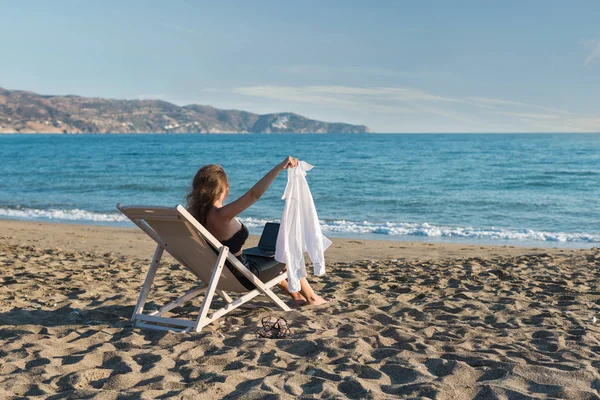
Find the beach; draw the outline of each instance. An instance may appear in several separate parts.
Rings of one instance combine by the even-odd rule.
[[[130,317],[155,246],[143,233],[129,228],[0,220],[0,240],[0,398],[250,398],[429,398],[446,399],[541,398],[600,399],[600,290],[598,286],[600,251],[596,248],[582,250],[345,239],[336,239],[326,254],[327,275],[308,278],[318,291],[335,299],[330,305],[282,312],[274,309],[262,295],[197,333],[154,332],[131,327]],[[170,258],[165,258],[149,297],[150,309],[171,299],[195,285],[194,277]],[[286,317],[293,335],[283,339],[265,339],[256,336],[262,318],[267,316]],[[192,315],[199,307],[197,299],[172,312],[177,316]],[[247,245],[257,243],[254,236]]]
[[[0,285],[0,400],[281,399],[600,400],[600,110],[600,2],[371,1],[286,2],[44,1],[4,1],[0,7],[0,37],[16,39],[0,41]]]

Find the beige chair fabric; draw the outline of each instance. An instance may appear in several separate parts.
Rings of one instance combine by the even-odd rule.
[[[174,207],[140,206],[125,206],[119,203],[116,208],[153,239],[158,244],[135,308],[132,319],[136,326],[162,330],[199,331],[205,326],[262,293],[284,311],[290,311],[289,307],[270,289],[288,277],[286,271],[264,284],[215,238],[181,205]],[[165,250],[199,279],[200,285],[184,294],[179,298],[155,311],[144,314],[143,309],[162,256]],[[199,295],[206,292],[197,317],[195,321],[163,317],[165,313]],[[257,287],[249,292],[227,268],[223,268],[226,260]],[[209,310],[215,293],[228,304],[208,316]],[[242,295],[234,300],[226,292],[238,293]]]

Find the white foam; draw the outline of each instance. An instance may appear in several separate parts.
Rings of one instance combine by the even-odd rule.
[[[98,222],[123,222],[129,220],[124,216],[117,212],[113,213],[98,213],[77,209],[70,210],[52,209],[43,210],[37,209],[16,209],[0,208],[0,216],[5,217],[19,219],[42,219],[67,221]]]
[[[280,222],[279,220],[267,219],[254,218],[248,217],[250,218],[239,218],[240,221],[250,229],[255,230],[262,229],[268,221],[269,222]]]
[[[491,240],[561,242],[600,243],[600,234],[584,233],[574,233],[496,228],[456,227],[432,225],[428,223],[395,223],[391,222],[373,223],[368,221],[358,222],[342,220],[335,221],[321,221],[321,227],[323,232],[337,233],[342,234],[406,236],[413,236],[437,238],[458,238]],[[0,208],[0,217],[23,219],[92,222],[117,223],[128,221],[126,217],[117,212],[111,213],[99,213],[76,209],[71,210],[51,209],[46,210],[18,208]],[[277,220],[257,218],[242,218],[240,219],[250,230],[259,231],[268,221],[278,222]]]
[[[475,239],[502,240],[533,241],[570,242],[582,242],[593,243],[600,242],[600,234],[555,232],[528,230],[518,230],[499,228],[485,228],[438,226],[425,223],[395,223],[387,222],[379,224],[373,223],[367,221],[359,222],[340,220],[341,221],[322,222],[322,230],[332,232],[366,234],[378,234],[404,236],[440,237],[449,238],[453,237]]]

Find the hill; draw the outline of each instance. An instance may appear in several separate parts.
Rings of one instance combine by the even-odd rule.
[[[343,123],[332,123],[314,120],[289,112],[266,114],[261,115],[239,110],[224,110],[204,105],[189,105],[181,107],[171,103],[159,100],[121,100],[83,97],[70,95],[65,96],[40,95],[32,92],[0,89],[0,133],[367,133],[372,131],[364,125],[354,125]]]

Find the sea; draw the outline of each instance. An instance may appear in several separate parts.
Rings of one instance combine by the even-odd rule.
[[[324,234],[329,237],[493,244],[510,246],[595,247],[600,245],[600,134],[226,134],[219,135],[185,134],[119,135],[0,135],[0,218],[68,223],[133,226],[115,207],[117,203],[172,206],[183,203],[197,169],[207,164],[221,164],[227,172],[231,184],[230,201],[242,195],[267,172],[290,154],[314,166],[307,176]],[[281,198],[287,181],[285,170],[259,201],[239,216],[255,235],[267,221],[278,221],[285,205]]]

